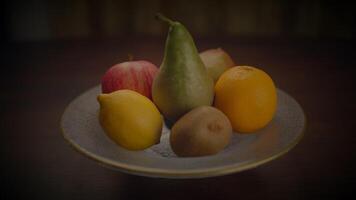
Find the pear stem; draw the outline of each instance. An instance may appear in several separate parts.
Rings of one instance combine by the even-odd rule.
[[[156,13],[155,17],[157,17],[155,18],[164,22],[166,22],[170,25],[174,25],[175,22],[166,17],[160,13]]]

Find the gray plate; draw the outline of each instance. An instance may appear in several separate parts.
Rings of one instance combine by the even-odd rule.
[[[276,115],[269,125],[263,129],[253,134],[234,134],[231,142],[228,147],[216,155],[192,158],[179,158],[172,151],[169,144],[169,129],[164,126],[160,144],[154,146],[144,151],[129,151],[122,148],[109,139],[102,129],[98,121],[98,115],[99,105],[95,97],[101,92],[100,85],[87,91],[72,101],[66,109],[62,117],[61,124],[63,136],[74,148],[85,155],[106,166],[123,172],[145,176],[169,178],[195,178],[217,176],[237,172],[258,166],[276,158],[286,153],[297,144],[302,137],[305,126],[305,117],[302,108],[291,96],[278,89],[278,105]]]

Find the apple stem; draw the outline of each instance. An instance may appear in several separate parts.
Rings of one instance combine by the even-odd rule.
[[[166,22],[170,25],[174,25],[175,23],[175,22],[166,17],[160,13],[156,13],[155,18],[162,21]]]
[[[128,59],[129,61],[133,61],[134,57],[133,55],[129,53],[128,55]]]

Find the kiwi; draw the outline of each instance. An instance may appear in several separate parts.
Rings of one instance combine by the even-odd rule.
[[[230,122],[228,118],[219,110],[213,107],[207,106],[201,106],[192,110],[180,118],[173,126],[171,130],[170,138],[170,142],[172,149],[175,153],[177,155],[181,157],[193,157],[211,155],[215,154],[224,149],[229,143],[231,139],[232,131],[232,127]]]

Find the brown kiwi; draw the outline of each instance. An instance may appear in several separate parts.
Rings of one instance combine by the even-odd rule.
[[[209,106],[202,106],[194,109],[189,112],[180,118],[173,126],[171,130],[170,139],[170,143],[173,150],[178,156],[183,157],[192,157],[201,156],[212,155],[217,153],[226,147],[229,143],[231,139],[232,131],[232,127],[230,122],[228,118],[219,110],[213,107]]]

